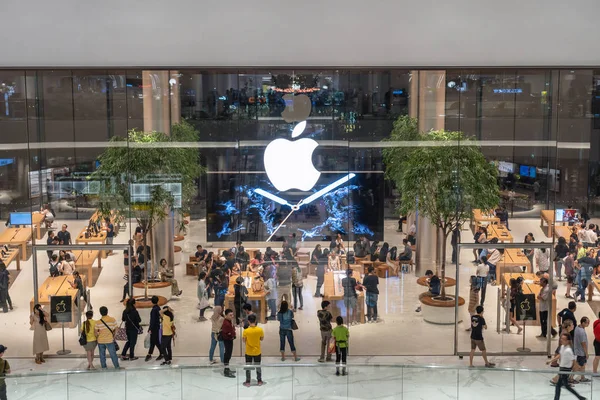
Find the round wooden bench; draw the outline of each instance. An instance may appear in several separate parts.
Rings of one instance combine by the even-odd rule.
[[[428,279],[430,279],[425,276],[424,276],[417,278],[417,283],[421,286],[429,287],[428,286]],[[456,284],[456,280],[452,278],[446,277],[445,280],[445,288],[453,286],[457,285]]]
[[[421,302],[421,312],[424,320],[434,324],[447,325],[451,325],[455,324],[455,312],[454,309],[456,302],[455,296],[447,295],[451,299],[448,301],[442,301],[436,298],[440,296],[433,297],[427,296],[421,296],[420,300]],[[458,301],[459,307],[464,306],[465,302],[464,298],[459,296]],[[459,311],[459,321],[456,322],[460,322],[460,308]]]
[[[148,283],[148,296],[150,297],[154,295],[165,297],[166,299],[170,299],[171,295],[171,284],[168,282],[157,281],[153,281]],[[144,296],[144,292],[145,288],[144,282],[133,283],[133,291],[134,297]]]

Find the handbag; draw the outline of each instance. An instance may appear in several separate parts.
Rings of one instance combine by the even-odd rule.
[[[145,349],[149,349],[151,344],[151,334],[149,333],[145,336],[144,341],[144,347]]]
[[[79,343],[81,346],[85,346],[87,343],[87,333],[86,335],[85,331],[82,331],[79,338]]]
[[[328,344],[327,353],[330,354],[334,354],[336,351],[336,342],[334,337],[330,337]]]
[[[113,343],[115,347],[115,351],[119,351],[120,350],[120,346],[118,344],[115,340],[115,332],[101,319],[99,320],[108,328],[111,333],[112,335],[113,333]]]
[[[113,334],[114,336],[114,340],[119,341],[126,341],[128,340],[127,337],[126,329],[122,327],[123,323],[122,321],[120,325]]]
[[[291,324],[292,330],[298,330],[298,326],[295,320],[296,319],[292,319]]]
[[[52,330],[52,326],[48,321],[44,321],[44,327],[46,331],[48,331]]]

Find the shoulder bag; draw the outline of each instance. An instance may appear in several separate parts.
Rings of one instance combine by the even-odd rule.
[[[298,330],[298,326],[292,314],[291,325],[292,330]],[[291,311],[290,312],[291,314]]]
[[[138,334],[139,335],[143,334],[143,328],[139,324],[137,325],[131,320],[129,314],[127,314],[127,317],[133,326],[137,328]]]
[[[44,322],[44,327],[46,331],[48,331],[52,330],[52,326],[46,319]]]
[[[120,346],[118,344],[115,339],[115,333],[101,318],[100,320],[106,327],[110,331],[113,336],[113,343],[115,347],[115,351],[119,351],[120,350]]]

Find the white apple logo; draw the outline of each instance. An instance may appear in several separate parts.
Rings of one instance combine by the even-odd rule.
[[[266,148],[264,154],[264,163],[265,169],[270,180],[277,190],[282,191],[286,191],[293,188],[305,191],[312,189],[320,177],[320,173],[314,166],[312,162],[312,154],[318,143],[314,140],[309,138],[305,138],[292,141],[280,138],[273,141]],[[302,121],[294,127],[292,134],[292,139],[302,134],[306,126],[306,121]]]

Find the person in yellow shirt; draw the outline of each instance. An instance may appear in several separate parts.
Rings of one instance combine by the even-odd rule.
[[[93,366],[94,354],[95,350],[97,346],[96,329],[96,322],[93,318],[93,311],[86,311],[86,320],[83,324],[81,332],[85,334],[86,338],[86,344],[83,346],[86,351],[88,365],[87,369],[90,370],[97,369]]]
[[[164,360],[160,365],[171,365],[172,357],[172,342],[175,335],[176,328],[174,324],[174,317],[173,310],[168,306],[164,306],[161,312],[162,322],[161,352],[162,357],[163,356]]]
[[[107,307],[104,306],[100,307],[101,320],[96,321],[95,328],[99,351],[100,361],[102,369],[107,369],[106,358],[106,351],[108,350],[111,360],[115,369],[120,369],[117,353],[116,344],[114,340],[114,336],[117,325],[115,318],[108,316],[108,311]]]
[[[260,365],[261,361],[261,342],[264,338],[264,333],[262,328],[257,326],[256,321],[256,315],[249,315],[248,317],[249,327],[243,331],[243,342],[246,344],[245,359],[247,365]],[[263,386],[261,367],[256,367],[258,386]],[[246,380],[243,385],[249,388],[251,380],[251,374],[250,369],[246,369]]]

